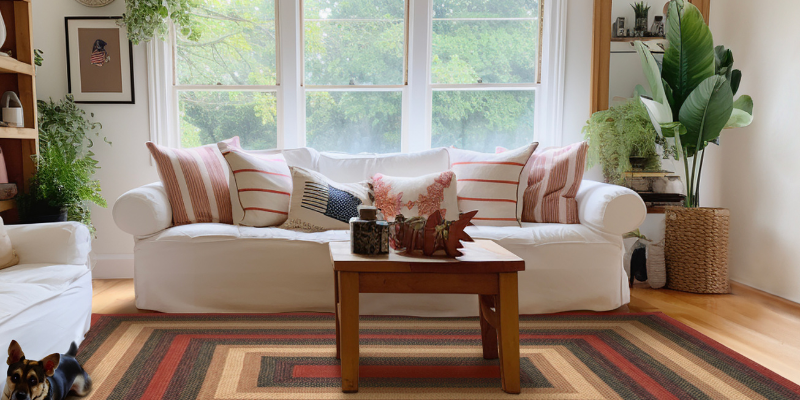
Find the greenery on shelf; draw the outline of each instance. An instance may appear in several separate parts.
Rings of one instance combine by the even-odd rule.
[[[34,64],[37,66],[42,66],[44,60],[43,55],[43,51],[40,49],[34,49]]]
[[[723,129],[749,126],[753,120],[753,100],[745,94],[734,101],[742,76],[741,71],[733,69],[734,58],[732,52],[723,46],[714,47],[713,37],[700,12],[695,6],[682,0],[671,0],[668,6],[667,33],[668,46],[664,54],[663,63],[659,64],[643,42],[635,42],[652,95],[642,97],[656,130],[663,136],[673,138],[683,161],[687,187],[686,207],[699,207],[699,192],[705,149],[710,143],[717,143]]]
[[[30,181],[30,194],[19,195],[18,202],[22,216],[54,210],[57,212],[66,208],[69,220],[83,222],[94,232],[91,220],[90,202],[102,207],[107,207],[107,203],[101,194],[100,182],[92,177],[99,167],[91,149],[95,143],[91,137],[100,138],[101,123],[91,122],[86,118],[86,112],[75,105],[71,94],[59,102],[38,100],[39,148],[39,155],[33,157],[38,169]],[[103,142],[111,144],[106,137],[102,137]]]
[[[642,102],[637,99],[630,99],[624,103],[613,106],[607,110],[594,113],[583,130],[584,135],[589,144],[587,168],[591,168],[598,163],[601,165],[605,179],[610,183],[622,185],[626,182],[624,174],[632,169],[629,157],[642,157],[646,158],[645,170],[661,170],[660,156],[657,151],[656,146],[658,136],[650,121],[647,111]]]
[[[196,5],[194,0],[126,0],[126,9],[121,24],[126,27],[128,38],[133,44],[150,41],[156,36],[162,39],[166,38],[171,22],[179,29],[184,36],[190,37],[197,36],[192,33],[192,12]]]
[[[649,13],[649,11],[651,7],[644,2],[645,1],[641,1],[630,5],[634,11],[636,19],[637,18],[644,18],[648,17]]]

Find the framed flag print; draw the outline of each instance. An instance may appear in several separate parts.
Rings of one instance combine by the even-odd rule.
[[[67,58],[68,92],[72,94],[76,103],[105,104],[135,104],[132,45],[128,39],[126,30],[117,24],[123,17],[65,17]]]

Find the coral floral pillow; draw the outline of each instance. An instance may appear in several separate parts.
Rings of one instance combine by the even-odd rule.
[[[530,161],[532,165],[523,201],[523,214],[522,221],[527,222],[574,224],[580,223],[578,215],[578,205],[575,199],[581,183],[585,169],[588,146],[588,142],[580,142],[565,147],[546,149],[541,152],[534,153]]]
[[[419,216],[428,217],[439,209],[446,220],[456,220],[459,216],[455,173],[451,171],[441,172],[413,178],[401,177],[393,177],[380,174],[375,174],[370,181],[371,193],[374,199],[374,205],[382,211],[387,221],[393,221],[399,213],[408,218]]]

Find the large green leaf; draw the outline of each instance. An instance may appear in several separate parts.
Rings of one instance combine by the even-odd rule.
[[[741,71],[737,69],[738,70],[733,70],[731,74],[730,81],[733,94],[736,95],[738,91],[741,82],[742,76],[742,75]]]
[[[662,75],[672,89],[673,95],[673,111],[676,118],[684,102],[700,83],[715,74],[715,55],[712,35],[700,12],[696,7],[681,0],[672,0],[669,5],[669,12],[667,34],[669,45],[664,54]]]
[[[667,99],[662,81],[661,72],[658,63],[650,51],[642,41],[636,41],[635,46],[636,50],[639,55],[644,74],[649,84],[653,100],[659,103],[667,103]]]
[[[673,123],[672,111],[668,105],[664,103],[658,102],[645,96],[641,96],[640,98],[647,110],[654,127],[659,134],[665,136],[670,137],[671,131],[666,131],[662,130],[662,125]]]
[[[736,100],[733,104],[733,111],[725,127],[726,129],[731,128],[739,128],[749,126],[753,120],[753,109],[754,105],[751,97],[747,95],[743,95]]]
[[[731,117],[733,110],[733,95],[729,83],[723,76],[713,75],[702,82],[689,96],[684,103],[679,113],[680,121],[687,129],[687,134],[681,138],[683,146],[691,156],[703,148],[707,142],[711,142],[717,139]]]
[[[718,45],[720,46],[715,47],[715,66],[716,74],[724,76],[730,81],[733,68],[734,58],[731,50],[727,49],[722,45]]]

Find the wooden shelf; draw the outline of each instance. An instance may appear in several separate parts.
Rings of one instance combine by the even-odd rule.
[[[2,200],[4,201],[0,201],[0,212],[8,211],[8,210],[16,208],[16,201],[14,200]]]
[[[612,37],[611,40],[613,42],[630,42],[641,41],[645,42],[647,41],[666,40],[666,38],[664,37]]]
[[[0,139],[38,139],[38,130],[31,128],[5,127],[0,127]]]
[[[22,62],[10,57],[4,56],[0,56],[0,73],[18,73],[32,76],[35,75],[35,68],[33,65]]]

